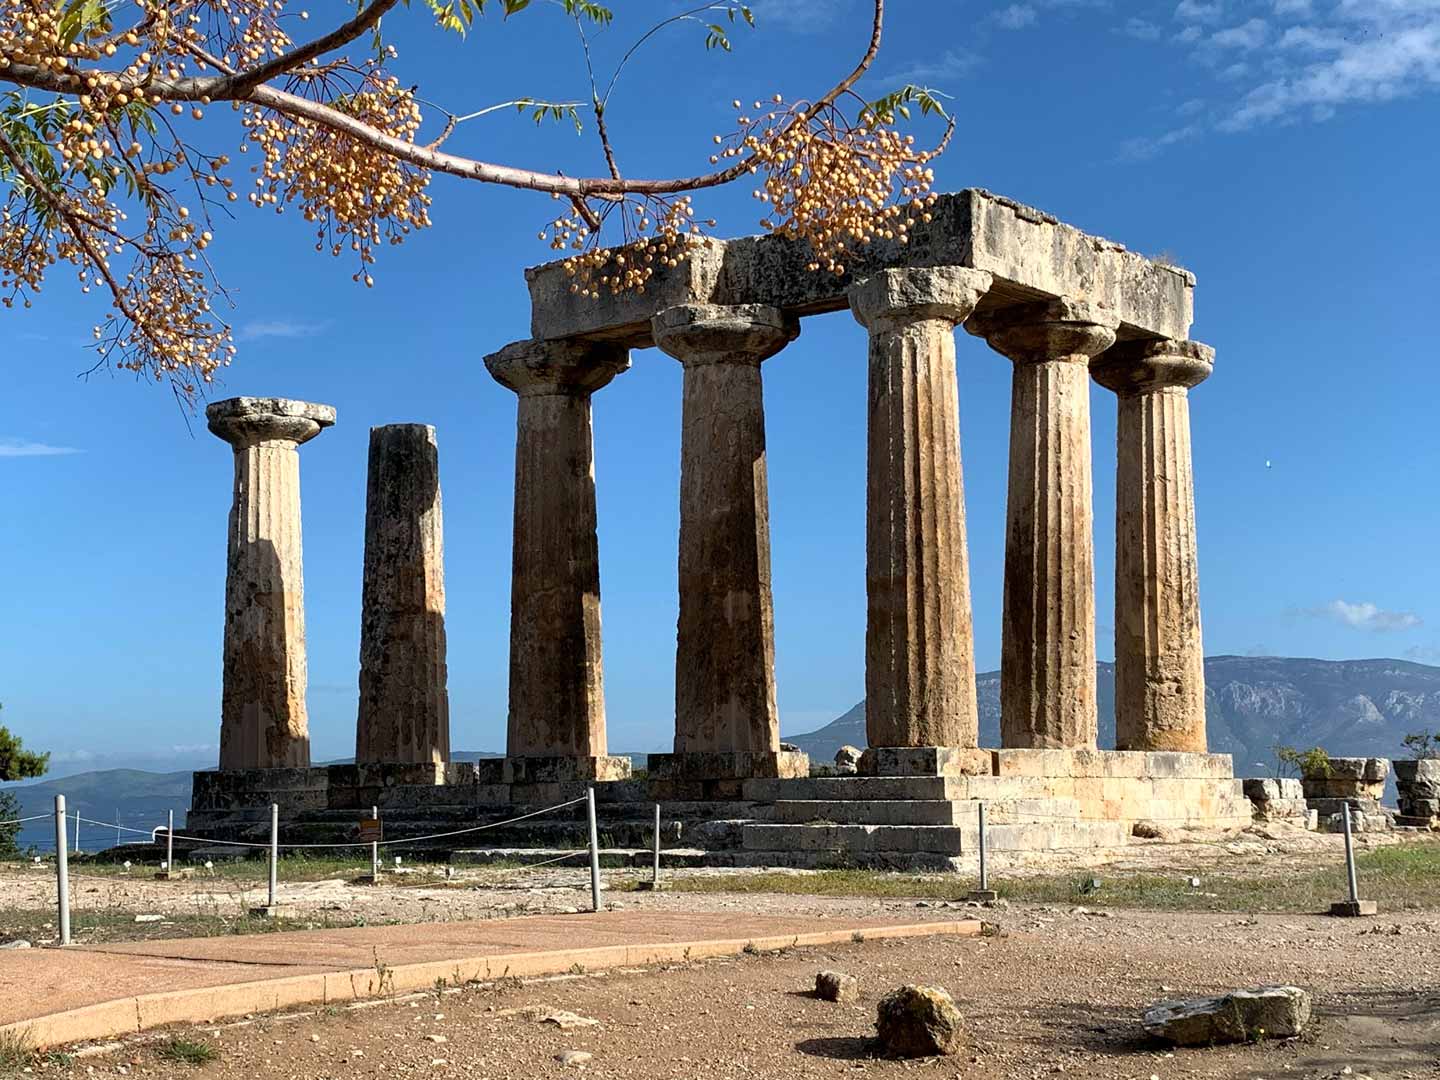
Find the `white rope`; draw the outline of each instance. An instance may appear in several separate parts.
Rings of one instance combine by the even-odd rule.
[[[511,818],[463,829],[392,841],[381,841],[379,847],[400,846],[479,832],[515,823],[573,806],[588,801],[586,796]],[[271,845],[267,842],[262,843],[203,838],[175,832],[173,839],[205,845],[215,845],[251,849],[268,850]],[[285,850],[311,850],[368,849],[373,846],[373,842],[288,844],[282,843],[277,846]],[[101,822],[81,817],[81,821],[95,826],[155,838],[156,834],[165,830],[163,826],[150,829],[137,829],[114,823]]]
[[[22,825],[38,821],[47,820],[53,820],[54,814],[43,814],[30,817],[15,819],[0,819],[0,827],[15,825]]]

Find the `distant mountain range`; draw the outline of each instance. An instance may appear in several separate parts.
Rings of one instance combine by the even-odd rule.
[[[1440,730],[1440,668],[1398,660],[1328,661],[1296,658],[1217,656],[1205,660],[1208,735],[1211,751],[1234,754],[1236,775],[1271,775],[1275,743],[1305,748],[1321,745],[1333,755],[1400,756],[1403,735],[1423,729]],[[163,822],[172,808],[180,821],[189,805],[192,773],[108,769],[34,783],[6,785],[20,801],[21,816],[51,813],[55,794],[65,793],[69,807],[84,817],[148,830]],[[864,702],[823,728],[808,734],[786,737],[819,762],[830,761],[841,745],[866,746]],[[999,673],[978,675],[981,745],[999,746]],[[1097,667],[1101,747],[1114,745],[1114,665],[1104,662]],[[55,833],[50,822],[39,822],[25,828],[21,842],[53,850]],[[86,849],[114,844],[116,832],[85,825],[80,836]],[[492,752],[457,752],[456,761],[495,757]],[[644,766],[644,754],[635,754],[636,768]]]
[[[1234,755],[1236,775],[1270,775],[1276,743],[1304,748],[1322,746],[1334,756],[1401,756],[1403,735],[1413,731],[1440,728],[1440,668],[1399,660],[1329,661],[1299,658],[1216,656],[1205,660],[1207,731],[1211,751]],[[842,745],[866,746],[864,701],[827,726],[811,734],[787,738],[818,761],[829,761]],[[999,672],[977,675],[981,746],[999,746],[1000,735]],[[1099,745],[1114,746],[1114,664],[1098,664]]]

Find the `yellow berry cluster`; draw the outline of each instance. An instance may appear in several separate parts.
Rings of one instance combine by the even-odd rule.
[[[939,151],[916,149],[914,136],[901,134],[868,112],[860,122],[850,123],[834,105],[815,111],[802,104],[787,105],[778,93],[768,105],[755,101],[752,115],[736,100],[737,130],[729,136],[714,136],[721,149],[711,158],[712,164],[739,157],[748,162],[748,172],[765,176],[752,196],[770,207],[759,224],[771,232],[808,242],[813,253],[808,269],[844,274],[846,258],[860,246],[881,239],[907,243],[914,221],[930,221],[930,209],[938,198],[931,190],[935,175],[928,164]]]
[[[606,201],[598,215],[588,206],[584,214],[577,208],[556,218],[538,233],[541,240],[548,240],[553,250],[574,252],[561,262],[571,279],[570,292],[596,299],[603,289],[613,294],[629,291],[642,293],[658,268],[679,266],[694,239],[706,228],[716,225],[713,219],[701,223],[694,218],[693,199],[688,194],[676,197],[627,197]],[[601,246],[599,240],[606,222],[618,217],[622,236],[620,246]]]
[[[399,244],[413,230],[430,226],[429,173],[303,118],[294,118],[256,107],[247,107],[243,121],[248,139],[263,155],[249,200],[256,207],[272,206],[279,213],[288,204],[297,202],[306,221],[316,224],[316,250],[339,256],[348,248],[360,261],[353,279],[373,287],[374,248],[382,243]],[[366,75],[359,90],[327,98],[328,105],[398,139],[413,142],[422,122],[421,109],[410,91],[401,88],[397,79],[375,72]]]

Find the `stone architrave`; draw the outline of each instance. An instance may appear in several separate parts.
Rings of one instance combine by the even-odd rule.
[[[371,428],[369,445],[356,754],[357,763],[446,763],[450,750],[446,649],[442,502],[435,428],[419,424],[395,424]]]
[[[227,567],[219,768],[226,770],[309,767],[310,755],[306,698],[307,682],[298,447],[335,422],[334,407],[284,399],[239,397],[213,403],[205,409],[209,430],[234,448],[234,488],[228,528]]]
[[[1002,746],[1008,748],[1094,748],[1097,742],[1095,607],[1091,444],[1088,362],[1114,342],[1118,320],[1110,310],[1084,302],[1061,299],[1007,307],[971,319],[966,328],[1013,361],[1009,474],[1002,630],[1001,695]]]
[[[601,642],[600,588],[592,427],[591,395],[629,367],[628,349],[604,343],[521,341],[485,358],[491,376],[518,395],[513,547],[510,678],[507,756],[580,759],[602,758],[607,754]]]
[[[1115,633],[1117,749],[1145,751],[1206,751],[1205,697],[1188,390],[1212,374],[1214,349],[1192,341],[1161,340],[1121,342],[1094,358],[1089,369],[1097,382],[1116,393],[1118,401],[1116,504]]]
[[[850,287],[849,300],[854,317],[869,330],[867,532],[866,714],[870,747],[976,747],[978,740],[972,617],[963,495],[954,327],[968,319],[992,282],[991,274],[955,267],[885,270]]]
[[[774,666],[774,631],[765,438],[761,364],[798,335],[798,321],[769,306],[686,305],[661,311],[652,321],[656,345],[684,365],[679,546],[679,613],[677,643],[675,753],[779,753],[780,741]]]

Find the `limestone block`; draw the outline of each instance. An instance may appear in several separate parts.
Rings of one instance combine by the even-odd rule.
[[[1333,799],[1350,797],[1376,799],[1383,798],[1385,787],[1384,781],[1373,782],[1356,779],[1306,779],[1302,781],[1305,796],[1310,799]]]
[[[855,977],[832,971],[823,971],[816,975],[815,995],[822,1000],[838,1003],[850,1003],[859,999],[859,982]]]
[[[941,988],[915,985],[908,985],[888,993],[879,1003],[876,1025],[880,1044],[886,1053],[898,1057],[913,1058],[957,1054],[964,1044],[964,1031],[961,1016],[948,992]]]
[[[1440,798],[1440,759],[1398,760],[1393,763],[1397,784],[1402,796],[1420,799],[1429,799]]]
[[[1389,759],[1382,758],[1343,757],[1332,757],[1328,759],[1329,772],[1317,771],[1313,773],[1307,773],[1304,779],[1308,781],[1314,780],[1382,782],[1388,778],[1390,767]]]
[[[1263,1038],[1289,1038],[1301,1035],[1309,1021],[1311,1012],[1310,994],[1297,986],[1264,987],[1213,997],[1161,1002],[1144,1012],[1143,1024],[1148,1033],[1169,1043],[1186,1046],[1207,1046],[1219,1043],[1248,1041]]]
[[[991,774],[993,763],[992,751],[974,748],[936,747],[932,746],[897,746],[893,747],[870,747],[861,754],[858,772],[867,776],[984,776]]]
[[[1288,800],[1304,800],[1304,790],[1300,781],[1295,779],[1248,778],[1243,781],[1245,796],[1254,802],[1266,802]]]
[[[647,774],[653,780],[715,780],[763,778],[788,779],[802,778],[809,776],[809,758],[803,752],[783,751],[770,753],[759,751],[720,752],[716,751],[647,755]]]

